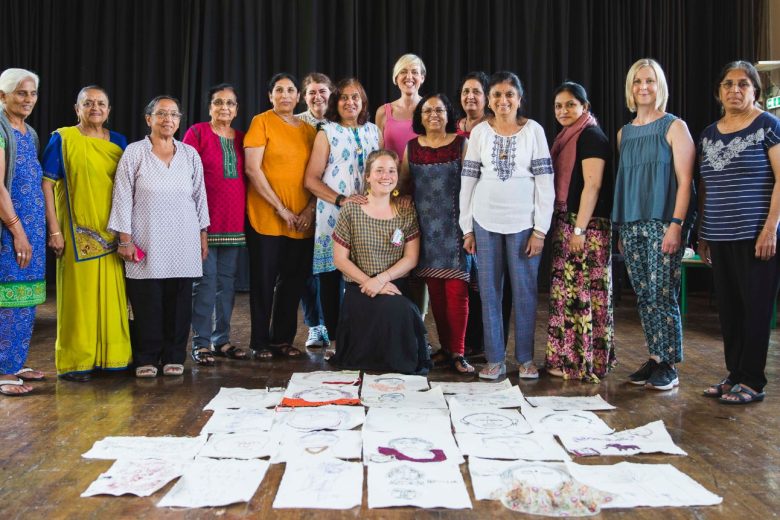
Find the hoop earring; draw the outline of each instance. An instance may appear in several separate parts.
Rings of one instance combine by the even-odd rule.
[[[394,189],[392,193],[393,197],[398,197],[400,193],[398,189]]]

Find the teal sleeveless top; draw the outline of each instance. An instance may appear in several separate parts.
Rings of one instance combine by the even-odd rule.
[[[623,126],[620,147],[620,156],[616,182],[612,219],[615,223],[655,220],[669,221],[673,216],[677,191],[677,181],[673,161],[672,149],[666,139],[666,135],[672,123],[677,119],[675,115],[667,114],[653,122],[639,127],[629,124]]]

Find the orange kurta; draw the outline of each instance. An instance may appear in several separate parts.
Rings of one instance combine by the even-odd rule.
[[[311,195],[304,187],[304,172],[311,153],[316,132],[314,128],[302,122],[297,127],[289,124],[271,110],[254,117],[244,140],[244,148],[265,147],[261,167],[270,185],[285,207],[296,214],[301,212],[307,204]],[[304,232],[290,230],[285,222],[276,212],[274,208],[250,185],[247,191],[247,212],[250,224],[257,233],[272,236],[283,236],[299,239],[313,237],[313,229],[309,228]]]

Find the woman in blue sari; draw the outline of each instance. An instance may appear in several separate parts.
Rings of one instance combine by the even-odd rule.
[[[43,380],[44,373],[25,367],[34,322],[36,306],[45,300],[45,258],[46,236],[43,195],[41,187],[42,171],[38,158],[38,135],[25,121],[37,102],[39,78],[34,73],[21,69],[7,69],[0,76],[0,199],[0,321],[0,393],[11,396],[25,395],[33,390],[27,381]]]

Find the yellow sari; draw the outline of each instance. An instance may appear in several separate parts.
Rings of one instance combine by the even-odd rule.
[[[59,150],[49,150],[55,143],[51,143],[44,154],[45,179],[55,182],[56,213],[65,241],[64,253],[57,261],[57,336],[55,350],[55,361],[58,374],[90,371],[96,368],[114,370],[127,368],[132,359],[125,288],[124,267],[116,252],[117,238],[106,229],[110,213],[114,179],[118,162],[124,150],[114,142],[83,136],[77,127],[67,127],[56,130],[61,140]],[[60,165],[56,170],[51,165]]]

